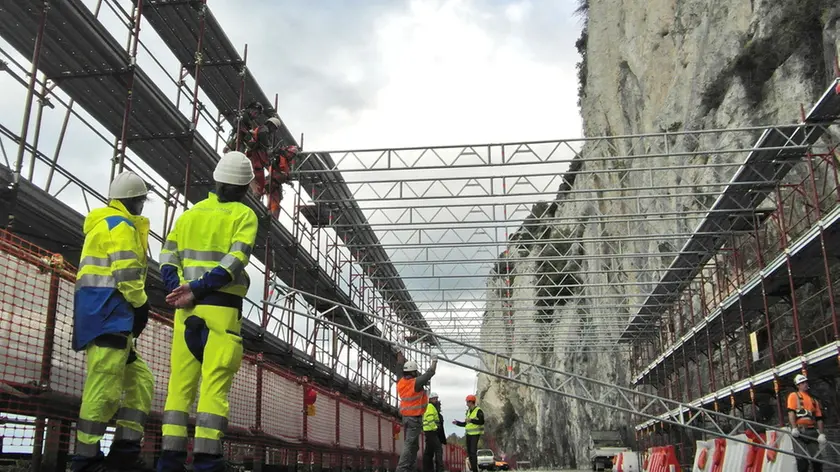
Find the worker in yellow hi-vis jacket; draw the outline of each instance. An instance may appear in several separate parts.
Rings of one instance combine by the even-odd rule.
[[[227,424],[229,410],[228,397],[233,379],[241,364],[243,349],[240,333],[243,301],[250,284],[246,270],[257,234],[258,222],[256,214],[242,202],[254,177],[250,160],[243,153],[234,151],[224,155],[214,171],[215,191],[180,216],[164,243],[160,259],[162,276],[168,292],[167,302],[176,307],[171,354],[171,372],[163,417],[162,455],[158,463],[158,472],[182,471],[187,455],[187,429],[190,411],[201,379],[193,451],[195,472],[213,472],[226,470],[221,443]]]
[[[85,237],[77,276],[74,299],[74,326],[72,346],[75,351],[86,351],[86,375],[77,429],[75,452],[71,466],[73,471],[101,472],[110,470],[133,471],[150,470],[139,457],[145,422],[151,406],[155,379],[150,370],[134,349],[134,341],[143,332],[148,320],[149,305],[145,288],[149,226],[149,220],[141,215],[148,192],[145,182],[132,171],[118,174],[110,186],[108,206],[90,211],[84,222]],[[115,414],[117,427],[108,458],[104,458],[99,443],[105,434],[107,425]]]

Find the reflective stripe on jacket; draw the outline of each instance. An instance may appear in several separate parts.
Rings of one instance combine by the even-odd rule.
[[[478,435],[483,434],[484,430],[484,425],[480,425],[474,424],[469,422],[470,419],[476,419],[480,408],[476,406],[472,411],[467,410],[466,415],[465,414],[467,423],[465,426],[465,431],[467,435]]]
[[[107,207],[92,210],[86,217],[83,228],[85,235],[74,292],[74,326],[72,346],[75,351],[81,351],[99,335],[132,331],[134,309],[143,305],[148,301],[145,289],[149,226],[149,218],[131,215],[122,203],[113,199]]]
[[[407,379],[403,377],[399,379],[397,386],[400,399],[400,412],[403,417],[412,416],[422,416],[428,403],[428,394],[424,391],[416,392],[415,389],[416,378]]]
[[[429,403],[426,408],[425,412],[423,416],[423,431],[436,431],[438,428],[439,417],[437,408],[431,403]]]
[[[192,282],[201,278],[207,273],[219,267],[229,274],[232,280],[217,291],[244,298],[250,285],[250,279],[245,269],[247,265],[256,240],[258,225],[257,217],[252,209],[240,202],[219,202],[217,195],[211,192],[207,198],[199,202],[180,216],[168,236],[161,251],[160,262],[161,266],[170,265],[176,268],[181,283]]]

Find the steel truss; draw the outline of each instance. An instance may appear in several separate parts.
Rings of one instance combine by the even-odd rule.
[[[703,262],[714,257],[723,238],[752,231],[774,208],[761,202],[825,131],[837,106],[833,87],[815,107],[810,123],[798,125],[693,131],[538,142],[422,148],[330,151],[344,180],[375,230],[433,331],[498,352],[510,352],[513,346],[538,353],[575,351],[608,352],[632,350],[632,345],[619,343],[658,331],[660,313],[673,305],[672,297],[693,280]],[[317,208],[328,216],[322,227],[353,232],[355,226],[336,205],[341,201],[322,196],[312,199]],[[395,276],[380,270],[377,261],[363,252],[366,246],[352,236],[345,243],[359,249],[357,259],[374,281],[388,281]],[[694,186],[680,184],[682,175],[709,175]],[[320,178],[327,171],[299,170],[300,180]],[[306,154],[303,164],[322,153]],[[569,205],[579,212],[563,211]]]
[[[446,147],[305,153],[295,165],[292,207],[277,221],[262,220],[258,253],[267,270],[284,275],[284,283],[266,275],[262,312],[251,334],[255,349],[270,352],[265,343],[278,342],[278,350],[299,348],[326,375],[340,363],[348,367],[353,381],[387,392],[393,390],[394,346],[421,353],[438,353],[453,364],[474,367],[458,360],[466,357],[478,358],[480,372],[709,434],[727,435],[719,425],[726,421],[739,422],[730,432],[759,423],[525,362],[505,354],[515,342],[534,353],[573,351],[604,352],[639,348],[632,344],[665,327],[659,313],[669,308],[707,260],[717,257],[721,239],[750,234],[776,207],[758,205],[803,154],[827,154],[814,143],[830,121],[837,118],[837,93],[828,91],[803,124],[537,142]],[[20,53],[46,51],[44,57],[33,55],[27,88],[24,128],[28,130],[32,97],[60,102],[71,116],[76,100],[115,137],[115,166],[145,172],[167,204],[161,235],[166,233],[178,210],[204,196],[224,123],[234,124],[245,101],[267,99],[228,40],[204,2],[136,1],[128,11],[113,0],[104,1],[130,29],[126,48],[121,48],[78,0],[57,3],[32,0],[3,6],[0,22],[4,36]],[[139,36],[141,18],[151,23],[179,60],[180,70],[175,80],[178,97],[173,104],[134,60],[145,47]],[[37,145],[3,127],[3,136],[40,161],[91,196],[97,193],[57,165],[60,141],[52,158],[39,151]],[[12,181],[17,203],[23,160],[16,159]],[[212,147],[198,130],[208,124],[217,144]],[[187,117],[179,111],[182,93],[191,109]],[[350,346],[362,348],[352,370]],[[307,319],[306,328],[295,327],[295,315]],[[55,83],[72,98],[68,102],[56,93]],[[248,203],[264,217],[262,205],[254,199]],[[716,431],[697,426],[701,420],[711,421]],[[546,323],[558,323],[563,329],[546,330]],[[669,231],[651,230],[666,221]],[[219,113],[215,117],[205,103],[212,103]],[[12,209],[19,223],[24,214]],[[571,218],[563,209],[574,206]],[[285,139],[295,141],[284,127]]]
[[[783,434],[790,434],[787,430],[767,426],[761,423],[686,404],[673,400],[522,360],[466,343],[458,339],[426,331],[422,336],[435,338],[436,342],[430,352],[413,344],[394,343],[395,346],[405,351],[427,352],[451,364],[472,369],[483,374],[511,382],[650,419],[662,424],[668,424],[717,437],[722,437],[746,444],[780,452],[834,466],[838,465],[825,457],[840,453],[840,444],[827,442],[824,451],[811,456],[806,449],[794,441],[793,452],[786,452],[766,444],[753,442],[734,436],[747,431],[756,433],[773,430]],[[339,304],[322,297],[315,297],[333,305],[337,310],[352,311],[358,308]],[[368,332],[368,326],[354,326],[350,329],[366,336],[376,336]],[[300,316],[315,317],[309,313],[299,312]],[[465,359],[472,359],[476,364],[469,363]],[[368,314],[373,320],[379,316]],[[323,321],[334,325],[338,324],[331,321]]]

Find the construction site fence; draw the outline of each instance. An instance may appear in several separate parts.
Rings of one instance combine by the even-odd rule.
[[[50,253],[6,231],[0,230],[0,433],[3,457],[20,456],[33,463],[33,470],[63,470],[74,449],[75,431],[85,375],[84,353],[71,350],[74,286],[76,269],[59,254]],[[224,450],[228,459],[251,470],[394,470],[403,449],[403,433],[399,418],[390,417],[336,392],[314,384],[254,352],[246,352],[240,371],[236,375],[230,396],[230,415]],[[149,366],[155,377],[154,397],[149,421],[146,426],[143,453],[147,461],[155,462],[161,447],[160,422],[170,370],[169,360],[172,337],[172,315],[153,312],[145,330],[137,341],[138,354]],[[452,444],[444,447],[445,468],[450,471],[462,471],[466,454],[462,447]],[[102,445],[106,453],[113,435],[113,423]],[[306,392],[316,391],[315,404],[305,404]]]

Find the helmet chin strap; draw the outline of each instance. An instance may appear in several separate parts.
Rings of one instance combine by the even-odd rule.
[[[136,216],[140,216],[144,208],[145,203],[145,199],[121,199],[119,200],[130,214]]]

